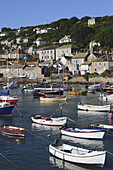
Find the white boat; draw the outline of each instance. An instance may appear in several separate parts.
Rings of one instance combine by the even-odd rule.
[[[102,139],[104,136],[105,132],[101,130],[95,129],[81,128],[75,128],[77,127],[73,128],[61,129],[61,134],[75,137],[79,138],[92,139]]]
[[[41,96],[40,99],[40,101],[46,101],[48,102],[51,101],[49,102],[54,101],[66,101],[67,97],[68,96],[46,96],[48,97],[44,96]]]
[[[63,144],[59,146],[50,144],[49,147],[49,152],[54,156],[63,160],[68,161],[74,163],[86,164],[91,165],[95,165],[103,167],[105,162],[106,152],[107,151],[96,151],[85,149],[78,147],[73,146],[65,144]]]
[[[77,107],[79,110],[90,111],[95,111],[99,112],[97,111],[102,112],[106,112],[110,111],[110,105],[102,105],[104,106],[98,105],[92,105],[82,104],[78,104]]]
[[[10,95],[7,96],[3,95],[5,96],[0,96],[0,101],[3,102],[7,102],[11,104],[16,104],[18,102],[18,98],[14,96],[8,96]]]
[[[113,125],[99,124],[91,124],[91,126],[97,129],[101,130],[105,130],[107,132],[113,132]]]
[[[35,115],[37,116],[31,117],[32,122],[43,125],[52,126],[64,126],[62,125],[66,124],[67,120],[67,117],[60,117],[56,118],[44,117],[40,115]]]
[[[104,101],[109,101],[113,100],[113,94],[108,95],[102,94],[101,93],[99,98]]]

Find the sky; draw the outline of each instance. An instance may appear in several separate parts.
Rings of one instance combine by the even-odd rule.
[[[0,30],[1,32],[1,28],[5,27],[13,29],[17,29],[21,27],[32,26],[36,26],[46,24],[48,24],[57,20],[66,18],[69,19],[73,17],[77,17],[79,19],[86,16],[93,17],[102,17],[107,15],[112,17],[113,13],[113,0],[97,0],[93,1],[89,0],[17,0],[0,0]]]

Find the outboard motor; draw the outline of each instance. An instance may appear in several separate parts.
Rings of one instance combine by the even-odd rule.
[[[55,139],[54,143],[52,144],[53,146],[57,146],[57,145],[59,141],[59,139]]]

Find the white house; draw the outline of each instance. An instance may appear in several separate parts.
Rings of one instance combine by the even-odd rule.
[[[20,44],[23,40],[23,38],[21,37],[20,37],[16,38],[17,45],[18,44]]]
[[[88,20],[88,26],[93,25],[96,23],[95,20],[95,18],[92,18]]]
[[[31,54],[35,54],[35,50],[37,50],[39,48],[35,46],[31,46],[30,48],[29,46],[28,53],[28,54],[33,55]]]
[[[41,48],[36,51],[39,56],[39,58],[40,62],[50,60],[54,61],[52,60],[56,60],[56,46],[54,45],[51,46],[46,47],[42,48]]]
[[[8,34],[8,32],[4,32],[0,33],[1,38],[3,36],[9,35]]]
[[[94,46],[96,46],[94,45],[100,46],[100,43],[94,42],[96,41],[91,41],[89,44],[89,50],[92,51]]]
[[[71,42],[72,41],[70,37],[71,36],[66,36],[66,35],[61,39],[60,38],[59,43],[64,43]]]
[[[46,44],[46,41],[45,41],[40,38],[37,39],[33,42],[37,44],[37,46],[40,46]]]

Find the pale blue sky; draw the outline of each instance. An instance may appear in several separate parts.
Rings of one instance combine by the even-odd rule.
[[[0,0],[0,30],[1,32],[1,28],[5,27],[10,28],[18,28],[28,26],[36,26],[41,24],[45,24],[53,22],[63,18],[67,18],[69,19],[72,17],[76,17],[80,19],[85,16],[96,17],[100,17],[108,15],[109,16],[113,15],[113,0],[97,0],[93,1],[89,0],[17,0],[19,1],[13,0]]]

